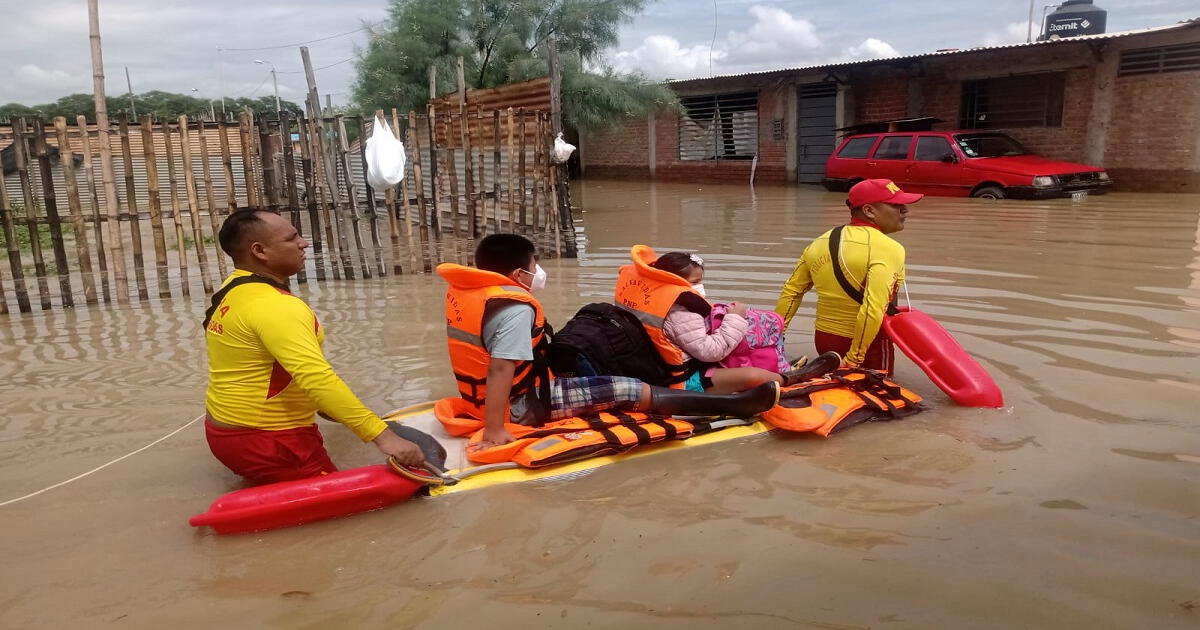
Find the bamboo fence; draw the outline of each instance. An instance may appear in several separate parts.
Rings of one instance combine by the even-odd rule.
[[[490,110],[429,104],[425,112],[378,112],[407,147],[407,174],[401,183],[379,195],[366,184],[365,140],[372,132],[372,118],[349,117],[264,119],[243,113],[235,119],[218,121],[123,119],[104,134],[81,117],[46,122],[19,118],[0,130],[0,148],[13,147],[15,167],[0,184],[0,231],[8,264],[0,273],[0,313],[167,297],[213,292],[232,266],[216,243],[220,224],[231,210],[249,208],[280,212],[312,244],[306,268],[295,279],[300,283],[429,272],[441,261],[467,262],[475,240],[488,233],[513,232],[531,236],[545,255],[574,255],[568,200],[559,199],[559,170],[551,161],[551,114],[521,109]]]

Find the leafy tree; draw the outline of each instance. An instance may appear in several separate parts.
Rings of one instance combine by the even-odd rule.
[[[639,75],[622,75],[600,66],[603,52],[618,42],[618,26],[643,10],[647,0],[391,0],[388,22],[372,38],[360,55],[353,99],[365,113],[380,108],[420,109],[429,96],[428,68],[437,67],[438,95],[457,90],[456,58],[462,55],[468,86],[486,88],[546,75],[547,41],[557,39],[563,78],[563,115],[565,124],[581,129],[600,129],[631,115],[644,115],[659,107],[676,107],[677,97],[662,84],[649,82]]]
[[[133,96],[138,116],[150,114],[159,119],[173,119],[185,114],[194,119],[210,119],[210,100],[187,95],[160,91],[150,91]],[[76,116],[83,115],[92,123],[95,119],[93,95],[80,93],[63,96],[52,103],[33,106],[11,103],[0,107],[0,121],[18,117],[49,119],[58,116],[65,116],[73,123]],[[235,113],[248,108],[258,115],[271,117],[275,116],[275,102],[272,96],[255,98],[226,98],[225,111]],[[115,116],[130,112],[128,96],[109,96],[106,101],[109,112]],[[295,115],[302,113],[300,105],[281,99],[280,108]],[[220,116],[220,103],[218,99],[213,99],[213,108]]]

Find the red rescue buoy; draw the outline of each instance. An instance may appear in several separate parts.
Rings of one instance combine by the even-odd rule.
[[[900,306],[899,313],[885,317],[882,326],[883,330],[902,352],[921,368],[931,380],[937,386],[960,406],[1001,408],[1004,403],[1001,391],[985,369],[966,352],[950,333],[930,316],[918,310]]]
[[[268,484],[230,492],[214,501],[207,512],[191,517],[188,522],[194,527],[211,526],[217,533],[226,534],[261,531],[291,526],[383,508],[409,499],[424,484],[399,476],[387,465],[371,465],[337,472],[314,478]]]

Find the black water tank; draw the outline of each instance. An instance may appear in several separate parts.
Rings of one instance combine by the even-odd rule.
[[[1056,10],[1047,16],[1042,35],[1038,40],[1054,39],[1086,35],[1101,34],[1106,31],[1107,11],[1095,6],[1092,0],[1065,0]]]

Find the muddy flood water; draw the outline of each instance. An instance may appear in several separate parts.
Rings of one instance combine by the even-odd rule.
[[[904,233],[912,303],[939,318],[999,381],[1009,407],[997,411],[954,407],[907,359],[898,360],[898,380],[927,397],[927,411],[901,421],[862,425],[830,437],[774,434],[631,460],[567,481],[513,484],[412,502],[382,511],[270,533],[223,537],[189,527],[185,520],[240,483],[210,456],[199,424],[88,477],[0,509],[0,628],[240,628],[1197,628],[1200,616],[1200,197],[1115,194],[1078,203],[928,199],[913,207]],[[0,502],[72,477],[152,442],[201,414],[206,369],[199,324],[205,304],[196,299],[7,316],[0,325]],[[804,245],[845,216],[844,196],[806,188],[677,185],[592,181],[574,183],[574,202],[582,207],[580,259],[546,262],[550,284],[541,299],[558,325],[584,303],[610,299],[616,271],[633,243],[696,250],[706,258],[708,295],[770,309]],[[444,284],[434,275],[415,275],[302,288],[329,332],[326,353],[367,404],[384,411],[452,394],[441,313]],[[337,426],[321,422],[331,454],[342,468],[377,462],[377,452]],[[811,295],[789,333],[789,349],[811,354]]]

